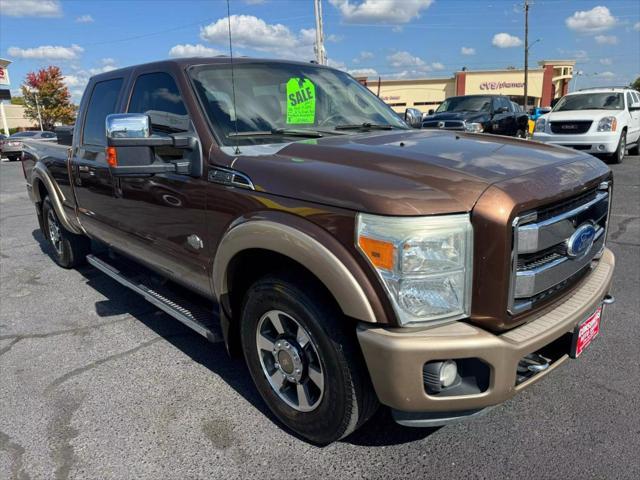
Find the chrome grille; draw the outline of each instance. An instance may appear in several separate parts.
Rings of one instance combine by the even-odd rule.
[[[464,130],[464,121],[452,120],[439,121],[432,120],[423,122],[423,128],[436,128],[443,129]]]
[[[521,215],[514,220],[513,229],[512,274],[508,309],[511,314],[518,314],[532,308],[538,303],[560,293],[570,287],[589,271],[593,260],[600,256],[604,248],[610,200],[610,182],[603,182],[598,188],[546,207]],[[575,231],[586,224],[593,226],[595,231],[591,248],[577,256],[568,249],[569,241]]]

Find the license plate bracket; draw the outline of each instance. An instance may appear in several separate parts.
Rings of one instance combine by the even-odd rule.
[[[600,330],[600,325],[603,309],[603,305],[600,305],[588,318],[578,324],[574,329],[571,347],[570,356],[572,358],[578,358],[582,353],[598,335]]]

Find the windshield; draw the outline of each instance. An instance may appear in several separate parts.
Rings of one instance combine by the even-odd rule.
[[[562,98],[557,104],[553,110],[554,112],[561,111],[584,110],[600,109],[603,110],[624,110],[624,104],[622,93],[591,93],[589,94],[583,94],[569,95]]]
[[[19,132],[12,135],[11,134],[11,138],[30,137],[34,136],[38,133],[36,132],[30,131],[27,131],[23,132]]]
[[[280,63],[234,64],[235,110],[233,106],[233,92],[230,65],[212,65],[193,67],[190,72],[197,93],[218,139],[225,145],[283,142],[288,135],[300,137],[309,133],[308,137],[345,134],[345,127],[360,126],[364,129],[380,126],[403,129],[409,128],[404,121],[384,103],[349,75],[343,72],[323,67]]]
[[[436,113],[447,112],[461,112],[465,111],[478,112],[480,111],[487,112],[491,111],[491,97],[473,96],[469,96],[465,97],[453,97],[446,100],[437,108]]]

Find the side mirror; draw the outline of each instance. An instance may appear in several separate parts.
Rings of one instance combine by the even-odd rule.
[[[429,109],[428,111],[428,115],[433,115],[435,112],[435,110],[433,109]]]
[[[404,119],[407,124],[414,128],[422,128],[422,114],[419,109],[411,108],[407,108],[405,111]]]
[[[197,141],[191,134],[181,134],[161,136],[152,134],[151,121],[149,115],[128,113],[126,114],[111,114],[106,117],[107,161],[114,176],[135,175],[150,175],[160,173],[172,173],[193,174],[190,160],[165,162],[157,157],[154,148],[159,147],[173,147],[177,149],[196,151]]]
[[[500,107],[496,109],[494,113],[497,114],[499,114],[507,112],[509,110],[505,107]]]

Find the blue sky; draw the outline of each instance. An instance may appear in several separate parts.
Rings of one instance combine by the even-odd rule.
[[[175,56],[228,54],[226,1],[216,0],[70,0],[0,0],[0,56],[13,62],[10,67],[11,89],[16,90],[28,71],[52,64],[61,66],[74,98],[78,100],[90,75],[110,69]],[[504,0],[323,0],[325,43],[330,64],[357,74],[380,75],[385,78],[443,77],[465,66],[470,70],[523,67],[523,2]],[[541,39],[530,50],[530,62],[534,65],[541,59],[572,58],[578,61],[577,70],[583,71],[578,87],[609,84],[627,84],[640,74],[640,2],[632,0],[535,0],[530,10],[530,41]],[[313,0],[231,0],[232,29],[234,36],[234,54],[265,57],[283,57],[308,61],[313,58],[314,21]]]

